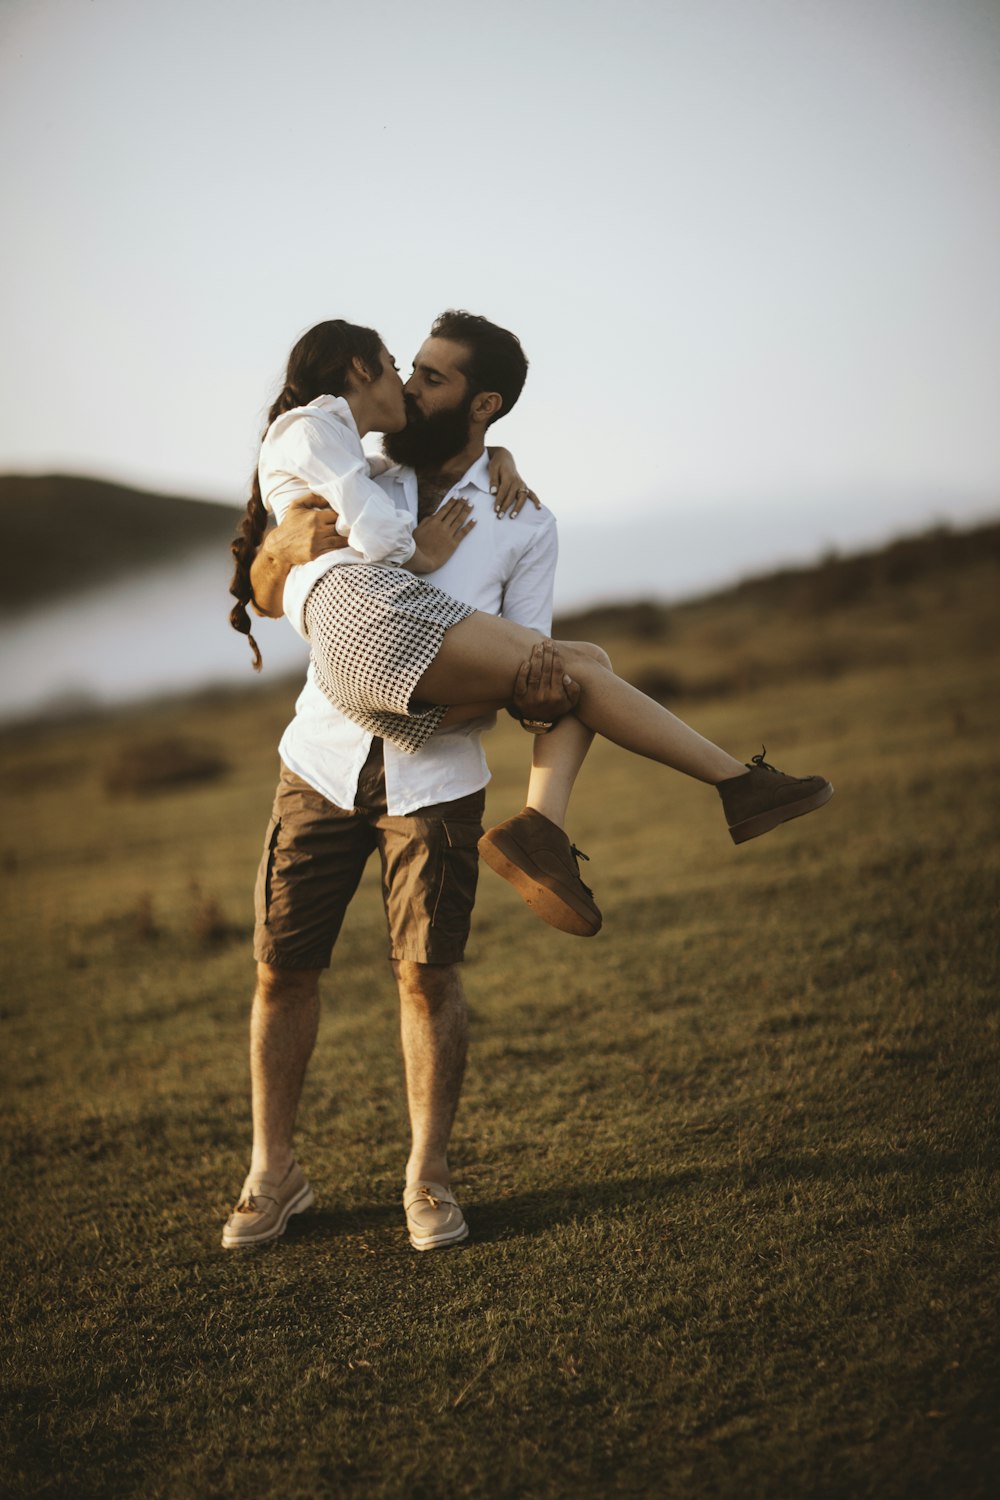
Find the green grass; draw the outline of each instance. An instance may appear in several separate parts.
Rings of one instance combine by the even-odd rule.
[[[18,1495],[680,1496],[980,1496],[995,1493],[997,1392],[998,737],[996,563],[986,556],[946,576],[925,571],[831,610],[740,594],[673,612],[663,640],[623,632],[603,642],[633,676],[659,666],[706,688],[678,707],[710,736],[749,756],[763,737],[778,765],[830,774],[838,794],[825,811],[734,851],[713,794],[600,744],[583,776],[572,825],[607,917],[603,934],[586,944],[551,933],[485,870],[467,972],[474,1046],[452,1157],[473,1236],[465,1249],[418,1257],[407,1247],[399,1204],[406,1139],[395,1008],[374,871],[365,877],[326,985],[323,1027],[301,1110],[300,1154],[319,1200],[278,1245],[244,1257],[222,1252],[217,1238],[246,1165],[250,891],[292,690],[167,705],[67,727],[9,732],[0,743],[7,800],[0,849],[5,909],[2,1020],[4,1194],[3,1493]],[[106,790],[130,745],[159,737],[208,742],[232,765],[227,777],[132,799]],[[527,739],[507,724],[493,738],[492,815],[518,807]]]

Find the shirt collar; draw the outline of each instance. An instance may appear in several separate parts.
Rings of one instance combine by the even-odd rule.
[[[349,404],[345,398],[324,394],[317,397],[307,404],[309,408],[317,408],[335,416],[346,424],[352,433],[361,442],[354,416]]]
[[[489,454],[485,451],[475,459],[461,479],[451,486],[450,492],[473,486],[487,495],[490,491],[489,464]],[[385,471],[385,477],[390,477],[398,483],[406,483],[409,476],[415,477],[414,471],[407,466],[397,465]]]
[[[456,488],[472,486],[487,494],[490,490],[489,465],[489,458],[486,450],[474,461]]]

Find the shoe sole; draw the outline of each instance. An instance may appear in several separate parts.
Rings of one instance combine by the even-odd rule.
[[[759,836],[788,821],[818,809],[827,803],[835,790],[829,782],[820,790],[796,802],[771,809],[729,827],[730,835],[734,843],[738,845]]]
[[[284,1207],[275,1225],[269,1229],[252,1236],[227,1236],[224,1230],[222,1241],[223,1248],[230,1249],[248,1248],[272,1241],[284,1234],[290,1217],[306,1210],[312,1206],[315,1200],[311,1186],[307,1185],[295,1198],[290,1200]]]
[[[468,1225],[463,1222],[461,1228],[446,1235],[430,1236],[419,1239],[410,1232],[409,1241],[412,1247],[418,1251],[425,1251],[457,1245],[468,1238]]]
[[[488,866],[513,886],[528,906],[547,924],[567,934],[586,937],[595,935],[601,929],[602,922],[580,912],[541,882],[545,873],[540,871],[538,877],[533,877],[503,848],[503,835],[492,837],[486,833],[479,841],[478,848],[480,855]],[[517,852],[521,859],[530,858],[511,840],[507,847]]]

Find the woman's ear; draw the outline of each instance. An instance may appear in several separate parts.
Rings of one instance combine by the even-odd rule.
[[[351,373],[355,382],[360,385],[366,385],[372,382],[372,376],[364,362],[360,356],[356,355],[352,357],[351,366]]]

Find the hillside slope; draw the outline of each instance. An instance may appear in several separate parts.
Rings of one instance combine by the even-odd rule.
[[[616,602],[565,613],[554,624],[555,633],[567,639],[618,631],[636,639],[661,640],[678,616],[726,602],[801,618],[821,618],[839,612],[845,607],[881,599],[913,584],[937,578],[957,580],[965,569],[983,564],[1000,565],[1000,521],[994,520],[965,530],[939,526],[921,533],[902,537],[876,548],[847,554],[832,553],[812,564],[755,573],[736,583],[672,605],[649,599]]]
[[[0,475],[0,525],[5,543],[0,553],[0,612],[7,613],[63,595],[79,587],[106,581],[136,568],[148,567],[214,543],[225,546],[235,531],[239,516],[236,507],[140,491],[104,481],[70,476],[32,476]]]
[[[408,1142],[393,981],[387,962],[380,861],[370,861],[338,942],[300,1116],[298,1147],[318,1200],[279,1243],[234,1259],[217,1244],[245,1168],[249,1129],[246,1042],[254,879],[274,791],[277,744],[299,686],[291,680],[0,732],[6,918],[0,930],[0,1132],[9,1230],[0,1262],[5,1377],[13,1393],[0,1460],[0,1494],[244,1498],[250,1453],[256,1494],[397,1500],[403,1494],[584,1500],[669,1494],[671,1499],[988,1500],[995,1492],[1000,1345],[986,1309],[1000,1300],[997,1242],[998,904],[996,623],[1000,570],[982,545],[952,568],[931,544],[924,572],[901,569],[832,609],[817,574],[596,629],[620,670],[678,678],[684,717],[734,753],[829,776],[838,790],[829,808],[734,850],[713,791],[598,740],[581,772],[569,823],[606,921],[586,942],[546,928],[493,872],[482,871],[466,969],[473,1045],[451,1157],[471,1239],[437,1259],[410,1251],[398,1202]],[[521,807],[532,742],[506,715],[490,738],[489,823]]]

